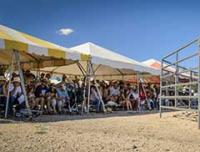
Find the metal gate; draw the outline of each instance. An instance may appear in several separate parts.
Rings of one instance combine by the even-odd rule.
[[[198,127],[200,130],[200,84],[200,74],[199,76],[200,70],[200,39],[196,39],[191,42],[180,48],[174,51],[162,58],[161,66],[160,85],[160,117],[162,117],[162,110],[164,109],[177,110],[190,111],[197,112],[198,114]]]

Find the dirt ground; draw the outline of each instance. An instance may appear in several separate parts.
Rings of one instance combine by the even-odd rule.
[[[200,152],[200,131],[197,127],[197,122],[191,118],[191,120],[185,119],[178,113],[170,112],[172,113],[164,113],[163,118],[159,119],[159,114],[144,114],[140,115],[136,114],[124,116],[114,116],[103,118],[78,119],[66,120],[65,121],[32,123],[28,122],[0,123],[0,151],[7,152],[80,152],[132,152],[136,151],[141,152]]]

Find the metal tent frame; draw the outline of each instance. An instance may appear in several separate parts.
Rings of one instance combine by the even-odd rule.
[[[97,91],[98,97],[100,102],[101,102],[104,113],[105,111],[105,105],[103,99],[102,101],[102,97],[99,89],[97,85],[95,74],[95,68],[94,70],[93,65],[91,61],[91,57],[88,61],[87,59],[87,67],[86,72],[84,69],[82,65],[78,62],[77,61],[77,65],[81,71],[84,77],[85,77],[84,82],[84,96],[83,94],[84,99],[82,103],[82,110],[81,114],[85,113],[84,112],[84,111],[88,113],[89,113],[90,101],[90,97],[89,99],[90,95],[91,83],[91,78],[95,79],[94,80],[94,85]],[[86,89],[88,90],[87,95],[87,102],[86,99]]]
[[[103,113],[104,112],[106,112],[106,110],[104,102],[96,81],[96,77],[95,73],[97,69],[102,65],[100,64],[95,70],[91,61],[91,56],[88,61],[87,59],[87,67],[86,72],[84,69],[82,65],[78,62],[77,61],[77,66],[78,66],[82,73],[85,78],[84,83],[85,87],[84,88],[84,99],[82,103],[82,110],[81,114],[85,113],[84,112],[84,111],[88,113],[89,113],[90,101],[90,97],[89,99],[90,95],[91,83],[91,78],[93,78],[94,82],[94,87],[96,88],[98,97],[99,97],[99,101],[101,102],[102,106]],[[137,82],[138,94],[139,92],[139,83],[140,75],[138,71],[137,74]],[[86,99],[86,89],[88,90],[87,95],[87,102]],[[119,68],[118,70],[120,71]],[[123,74],[122,77],[124,76]],[[145,93],[146,95],[146,92]]]
[[[95,69],[94,66],[94,65],[91,60],[91,55],[86,62],[86,67],[84,68],[80,61],[76,61],[75,63],[80,70],[84,79],[82,80],[84,80],[83,84],[84,82],[83,98],[84,98],[81,105],[81,114],[83,115],[84,112],[89,113],[90,101],[91,100],[87,97],[90,97],[90,91],[91,83],[91,79],[93,79],[94,85],[95,89],[96,87],[98,97],[100,102],[101,102],[103,112],[106,112],[106,110],[104,102],[102,98],[102,96],[99,89],[97,84],[96,77],[100,75],[96,75],[96,71],[98,70],[101,65],[100,63]],[[140,76],[140,72],[136,72],[138,93],[139,91],[139,86]],[[123,81],[124,79],[125,74],[122,74],[122,73],[119,68],[116,70],[120,71],[122,78]],[[79,75],[72,75],[75,76],[81,76]],[[64,73],[58,73],[61,74],[66,74]],[[57,69],[58,67],[54,68]],[[54,73],[54,71],[51,72]],[[43,71],[46,72],[48,71]],[[69,73],[68,75],[70,75]]]
[[[198,114],[198,127],[200,130],[200,39],[196,39],[178,49],[174,51],[162,58],[161,66],[160,83],[160,119],[162,116],[162,109],[178,110],[182,111],[186,111],[197,112]],[[186,62],[193,58],[194,60],[194,57],[198,58],[197,65],[189,65],[194,67],[186,68],[180,65],[181,62],[183,64],[186,60]],[[194,46],[198,48],[196,52],[189,55],[185,56],[181,58],[180,57],[179,55],[188,48],[191,48],[191,46]],[[185,86],[189,86],[189,94],[187,95],[179,95],[178,89]],[[170,100],[174,101],[174,102],[173,106],[165,105],[163,105],[163,101],[167,101],[165,100]],[[192,95],[192,85],[197,85],[197,95]],[[198,107],[196,107],[196,109],[191,106],[191,101],[193,100],[197,100]],[[178,103],[183,100],[189,103],[188,104],[188,105],[183,107],[178,104]],[[188,82],[180,82],[180,77],[186,77],[188,80]],[[172,89],[173,87],[174,94],[172,95],[169,94],[169,90]],[[175,82],[171,84],[172,81],[168,78],[172,77],[174,81]],[[174,67],[174,70],[169,70],[169,68],[171,68]],[[172,62],[170,58],[174,58]]]
[[[7,95],[6,104],[5,117],[6,119],[8,115],[8,111],[10,96],[9,87],[11,84],[11,82],[12,74],[14,70],[13,69],[15,63],[17,67],[17,69],[18,69],[21,82],[22,91],[24,95],[25,99],[25,104],[27,109],[30,116],[32,115],[32,113],[29,106],[27,95],[25,87],[24,78],[20,63],[20,55],[19,51],[15,50],[12,50],[11,62],[9,74],[10,74],[9,77],[8,87],[8,91]]]

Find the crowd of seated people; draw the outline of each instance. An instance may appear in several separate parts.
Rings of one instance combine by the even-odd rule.
[[[50,79],[52,75],[42,73],[38,78],[28,70],[24,72],[25,86],[27,94],[28,102],[31,110],[39,110],[46,114],[56,114],[71,113],[75,107],[78,112],[78,105],[82,106],[85,94],[86,100],[88,100],[88,88],[83,82],[76,78],[72,81],[68,82],[67,78],[64,74],[61,82],[57,84],[51,83]],[[103,110],[102,105],[102,100],[105,105],[105,107],[113,110],[117,110],[121,108],[123,110],[145,110],[147,109],[152,110],[158,108],[158,100],[159,88],[155,85],[145,85],[137,87],[137,85],[132,85],[123,81],[98,81],[96,86],[93,81],[91,83],[89,99],[90,102],[89,105],[94,108],[96,112],[100,112]],[[10,95],[8,107],[8,115],[16,115],[16,112],[21,109],[26,108],[25,99],[24,92],[23,94],[20,78],[16,73],[13,73],[10,85],[8,88],[8,82],[2,74],[0,77],[0,103],[1,107],[0,111],[5,113],[5,109],[8,92],[9,91]]]
[[[65,81],[65,77],[63,75],[63,81],[56,85],[55,84],[50,82],[50,74],[41,74],[40,77],[36,78],[30,71],[25,71],[24,74],[25,86],[28,100],[28,104],[31,110],[39,110],[47,114],[53,114],[71,112],[72,108],[75,103],[75,101],[81,103],[83,99],[82,95],[83,95],[82,91],[80,91],[84,89],[79,84],[74,81],[73,83],[69,83]],[[2,74],[0,77],[0,111],[1,113],[5,112],[5,110],[7,99],[8,93],[8,91],[10,95],[8,105],[8,114],[12,116],[13,115],[15,115],[17,111],[21,110],[26,108],[25,99],[24,92],[23,94],[20,77],[15,73],[13,73],[10,85],[6,79]]]
[[[105,82],[100,83],[100,88],[104,103],[105,103],[107,107],[111,107],[113,109],[120,108],[120,107],[126,110],[147,110],[145,109],[151,110],[156,109],[158,108],[158,104],[159,88],[157,85],[153,85],[147,84],[148,85],[141,84],[139,85],[139,89],[137,85],[132,85],[129,83],[128,83],[121,81],[115,81],[117,82],[103,83]]]

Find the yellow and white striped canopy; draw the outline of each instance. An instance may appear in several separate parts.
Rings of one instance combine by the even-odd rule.
[[[2,25],[0,25],[0,64],[10,64],[11,54],[11,50],[16,50],[20,52],[21,58],[21,62],[25,62],[36,61],[34,60],[40,61],[40,64],[43,63],[42,67],[47,66],[58,65],[62,65],[67,63],[65,62],[69,63],[69,60],[73,61],[78,60],[87,60],[89,56],[75,52],[63,47],[35,37],[29,35],[12,29]],[[46,62],[44,66],[44,61]]]

